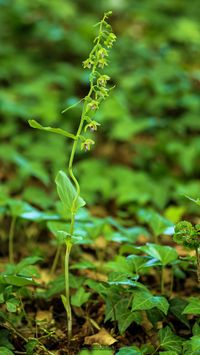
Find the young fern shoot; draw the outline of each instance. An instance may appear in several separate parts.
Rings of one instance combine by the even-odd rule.
[[[65,217],[70,219],[70,227],[68,232],[61,230],[59,232],[65,240],[66,245],[65,260],[65,295],[61,295],[67,316],[67,324],[68,340],[70,341],[72,334],[72,315],[70,302],[69,283],[69,258],[72,245],[77,242],[77,237],[74,236],[75,224],[75,219],[78,209],[85,205],[85,201],[80,196],[80,187],[77,179],[74,174],[73,169],[74,158],[79,142],[81,143],[81,150],[89,151],[95,143],[94,141],[86,136],[88,130],[95,132],[100,124],[93,119],[95,114],[99,108],[101,102],[109,96],[109,92],[112,88],[107,88],[107,83],[111,78],[107,75],[101,72],[108,63],[108,51],[112,46],[116,39],[116,37],[110,25],[107,21],[112,12],[105,13],[101,21],[97,24],[98,28],[98,34],[94,41],[94,45],[88,57],[83,63],[84,68],[91,70],[90,77],[90,84],[88,94],[78,103],[83,102],[82,112],[77,131],[75,135],[65,131],[60,128],[44,127],[34,120],[30,120],[29,123],[31,127],[63,135],[73,140],[73,143],[68,166],[68,170],[69,178],[64,171],[59,171],[55,180],[57,187],[58,194],[62,204]],[[63,114],[65,112],[72,107],[63,110]]]

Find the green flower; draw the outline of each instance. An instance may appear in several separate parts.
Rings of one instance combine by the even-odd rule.
[[[92,100],[92,101],[88,103],[86,110],[86,111],[91,110],[95,111],[96,110],[97,110],[99,106],[99,102],[95,100]]]
[[[92,145],[96,144],[95,143],[94,141],[90,139],[86,139],[81,145],[81,150],[90,151]]]
[[[106,49],[102,47],[98,52],[98,54],[99,58],[103,58],[108,56],[108,53]]]
[[[89,57],[88,60],[87,58],[84,62],[83,60],[83,67],[85,68],[89,68],[90,69],[94,63]]]
[[[98,86],[102,86],[105,87],[107,83],[108,80],[110,80],[110,77],[107,75],[101,75],[97,80],[97,84]]]
[[[97,127],[101,125],[99,123],[95,121],[92,121],[86,125],[84,130],[86,131],[89,127],[90,131],[95,132],[93,131],[97,131]]]
[[[104,42],[104,43],[107,48],[111,48],[112,47],[114,42],[116,41],[116,37],[114,33],[110,33],[107,38]]]

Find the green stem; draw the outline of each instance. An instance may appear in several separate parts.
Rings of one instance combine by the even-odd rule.
[[[13,218],[12,216],[12,219],[9,232],[9,237],[8,235],[9,241],[9,261],[10,263],[14,263],[14,247],[13,243],[15,227],[16,223],[16,218],[18,218],[14,216]]]
[[[171,282],[170,289],[170,293],[169,297],[171,297],[173,292],[174,282],[174,269],[172,266],[171,273]]]
[[[71,243],[69,239],[66,244],[65,263],[65,292],[66,294],[65,307],[67,315],[67,325],[68,337],[68,341],[70,342],[72,335],[72,314],[70,302],[70,298],[69,279],[69,257],[72,244]]]
[[[164,286],[164,268],[162,265],[161,270],[161,294],[163,295],[165,291]]]
[[[199,285],[200,285],[200,256],[198,248],[196,250],[197,266],[197,277]]]
[[[56,252],[53,262],[52,267],[50,273],[52,275],[54,274],[57,267],[58,262],[61,252],[62,246],[63,245],[59,244],[58,243]]]
[[[90,80],[90,89],[87,96],[86,96],[80,121],[76,135],[74,139],[68,166],[69,175],[75,186],[76,190],[76,195],[73,201],[71,211],[71,218],[70,229],[69,233],[72,238],[74,231],[75,216],[77,208],[76,207],[77,201],[80,194],[80,187],[78,182],[74,174],[73,170],[73,166],[74,158],[78,142],[80,138],[83,126],[85,120],[86,108],[88,101],[91,97],[93,93],[94,89],[94,81],[97,64],[95,64],[92,69]],[[69,258],[72,245],[70,238],[66,243],[65,264],[65,290],[66,296],[65,307],[67,315],[68,335],[68,341],[70,341],[72,336],[72,315],[70,301],[69,275]],[[102,27],[106,17],[106,13],[101,22],[100,26],[99,35],[97,39],[97,42],[93,50],[93,51],[97,52],[101,37]]]

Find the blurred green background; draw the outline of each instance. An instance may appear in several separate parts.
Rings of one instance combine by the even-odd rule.
[[[58,169],[66,169],[72,142],[59,136],[30,129],[27,119],[36,119],[43,125],[51,125],[75,132],[81,111],[80,105],[62,115],[63,109],[84,97],[88,89],[88,72],[82,69],[82,61],[86,59],[91,48],[96,31],[94,24],[100,20],[104,11],[113,10],[111,22],[118,39],[111,53],[109,66],[105,72],[112,77],[112,84],[116,85],[109,98],[101,107],[95,119],[102,124],[95,137],[96,141],[95,148],[89,153],[78,151],[76,158],[75,170],[79,178],[83,196],[89,205],[105,205],[111,213],[121,209],[131,212],[138,206],[150,206],[161,211],[168,206],[182,203],[185,194],[195,197],[199,196],[200,186],[199,174],[200,138],[199,96],[200,80],[200,27],[199,23],[200,13],[199,1],[177,0],[100,0],[58,0],[54,1],[40,0],[33,1],[23,0],[0,0],[1,45],[0,50],[0,112],[1,117],[0,138],[0,203],[7,195],[20,197],[28,202],[43,209],[51,209],[57,198],[54,183],[54,179]]]

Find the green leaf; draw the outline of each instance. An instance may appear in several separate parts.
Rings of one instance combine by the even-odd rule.
[[[62,203],[64,212],[66,216],[67,216],[71,215],[73,206],[73,202],[76,197],[77,194],[75,189],[73,185],[70,180],[65,173],[65,172],[60,170],[57,175],[55,180],[57,187],[58,194]],[[75,211],[73,212],[75,212],[80,208],[85,205],[85,201],[79,196],[74,207]]]
[[[200,315],[200,298],[195,297],[191,297],[193,298],[190,298],[188,305],[185,307],[182,313],[185,314],[189,314]]]
[[[188,302],[184,300],[179,298],[175,298],[170,300],[170,313],[171,313],[180,321],[184,324],[190,329],[190,326],[189,321],[188,321],[186,316],[182,314],[183,311],[187,303]]]
[[[38,262],[42,260],[42,258],[37,256],[29,256],[31,257],[27,257],[22,260],[16,265],[15,269],[15,273],[21,273],[19,272],[28,266],[33,265]]]
[[[121,335],[123,335],[127,328],[134,322],[138,324],[141,324],[142,320],[142,317],[140,312],[130,312],[130,310],[127,311],[123,313],[120,313],[117,318],[119,331]]]
[[[169,246],[157,245],[158,244],[147,243],[145,246],[139,247],[138,248],[154,258],[159,260],[163,266],[165,266],[173,262],[178,259],[178,254],[176,250],[173,248]]]
[[[16,312],[17,310],[18,305],[19,307],[19,300],[15,298],[11,298],[7,301],[6,302],[6,306],[8,311],[11,312]]]
[[[13,275],[1,275],[0,278],[0,284],[9,284],[11,285],[20,287],[32,285],[39,285],[31,278]]]
[[[108,283],[111,285],[121,285],[132,286],[136,286],[144,288],[146,287],[144,285],[137,282],[135,282],[138,278],[138,276],[133,274],[130,278],[130,274],[117,272],[111,272],[109,275],[108,279]]]
[[[169,306],[169,305],[165,297],[161,296],[154,296],[148,291],[140,289],[133,291],[134,297],[132,303],[132,311],[139,310],[147,310],[151,309],[155,307],[162,311],[166,316],[167,314]]]
[[[71,296],[71,303],[73,306],[80,307],[85,303],[87,302],[91,295],[91,293],[89,292],[85,292],[84,288],[82,287],[80,287],[75,294]]]
[[[0,355],[14,355],[14,353],[12,351],[5,347],[0,347]]]
[[[124,347],[120,348],[118,352],[117,351],[116,355],[142,355],[142,353],[138,347],[134,346],[129,346],[131,347]]]
[[[128,263],[133,267],[133,272],[136,272],[136,274],[140,274],[144,272],[145,272],[146,269],[150,268],[159,263],[155,260],[152,260],[151,258],[144,256],[144,257],[140,255],[129,255],[127,258]]]
[[[200,337],[200,319],[197,320],[199,321],[196,321],[192,329],[193,336],[194,335],[199,335]]]
[[[114,261],[111,261],[107,262],[106,266],[110,268],[115,270],[117,272],[129,274],[131,277],[133,274],[132,272],[133,268],[132,266],[124,256],[119,255],[117,256],[116,256]]]
[[[148,223],[151,228],[152,229],[155,236],[158,236],[164,233],[166,229],[174,225],[168,220],[156,212],[152,210],[148,210],[142,209],[138,211],[138,216],[140,220],[140,221]]]
[[[74,139],[76,139],[76,137],[72,134],[64,130],[59,128],[45,127],[40,124],[35,120],[28,120],[29,125],[33,128],[40,129],[38,130],[43,130],[49,132],[55,133],[60,135]]]
[[[192,349],[192,351],[200,351],[200,336],[198,335],[193,336],[190,340]]]
[[[170,351],[172,350],[168,351],[165,351],[159,352],[159,355],[180,355],[175,351]]]
[[[49,229],[53,234],[56,237],[58,245],[59,244],[63,244],[65,242],[66,238],[66,237],[62,232],[68,233],[69,229],[66,223],[63,222],[51,221],[47,223],[47,225]]]
[[[147,345],[143,345],[140,349],[136,346],[129,346],[120,348],[116,355],[142,355],[153,354],[154,349],[152,345],[146,344]]]
[[[182,348],[183,339],[180,337],[174,334],[174,332],[168,326],[164,328],[163,328],[159,331],[160,347],[161,348],[168,351],[175,351],[179,354]]]
[[[5,347],[11,350],[14,350],[14,346],[13,345],[10,341],[9,339],[10,335],[10,332],[6,329],[1,329],[0,332],[0,347]]]
[[[33,339],[30,340],[29,339],[25,346],[26,351],[26,355],[34,355],[35,353],[35,349],[37,346],[39,342],[37,341],[39,340]]]

